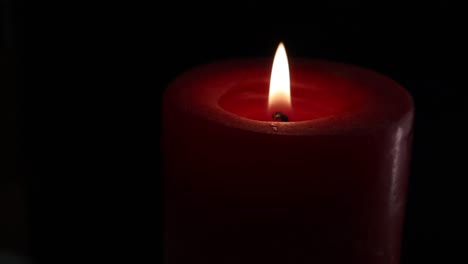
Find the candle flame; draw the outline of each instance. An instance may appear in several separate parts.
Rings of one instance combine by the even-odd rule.
[[[288,59],[284,45],[281,41],[275,53],[270,81],[268,106],[270,111],[286,111],[290,110],[291,106],[290,85],[290,81]]]

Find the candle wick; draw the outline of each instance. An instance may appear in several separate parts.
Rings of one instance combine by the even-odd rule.
[[[287,122],[289,121],[288,116],[281,112],[277,112],[273,114],[272,118],[277,121]]]

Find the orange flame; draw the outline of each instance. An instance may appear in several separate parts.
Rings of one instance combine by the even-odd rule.
[[[283,43],[281,42],[277,48],[273,63],[271,76],[270,81],[269,93],[268,104],[270,111],[283,111],[291,109],[290,82],[288,59],[285,48]]]

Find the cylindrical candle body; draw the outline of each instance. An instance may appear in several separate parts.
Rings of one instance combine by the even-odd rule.
[[[239,60],[202,66],[186,73],[172,83],[164,97],[163,136],[165,211],[165,251],[167,264],[202,263],[206,264],[235,263],[286,263],[297,264],[301,263],[396,264],[399,260],[400,245],[412,132],[413,107],[411,98],[398,84],[378,74],[352,66],[319,61],[291,60],[291,81],[293,95],[295,86],[305,89],[333,89],[337,98],[355,89],[360,107],[340,107],[339,99],[327,99],[342,112],[330,111],[315,120],[283,123],[250,120],[219,107],[222,96],[248,83],[268,82],[270,61],[266,60]],[[321,80],[314,82],[313,76],[321,76]]]

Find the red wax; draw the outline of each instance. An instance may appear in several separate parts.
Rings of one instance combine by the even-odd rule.
[[[268,90],[271,71],[272,59],[235,60],[208,64],[188,71],[172,82],[164,97],[163,120],[163,138],[165,209],[165,242],[166,264],[200,263],[207,264],[267,263],[296,264],[302,263],[395,264],[399,262],[400,247],[412,133],[413,105],[411,97],[399,84],[375,72],[354,66],[323,61],[289,58],[290,69],[292,110],[287,113],[290,122],[276,122],[271,120],[272,112],[268,110]]]

